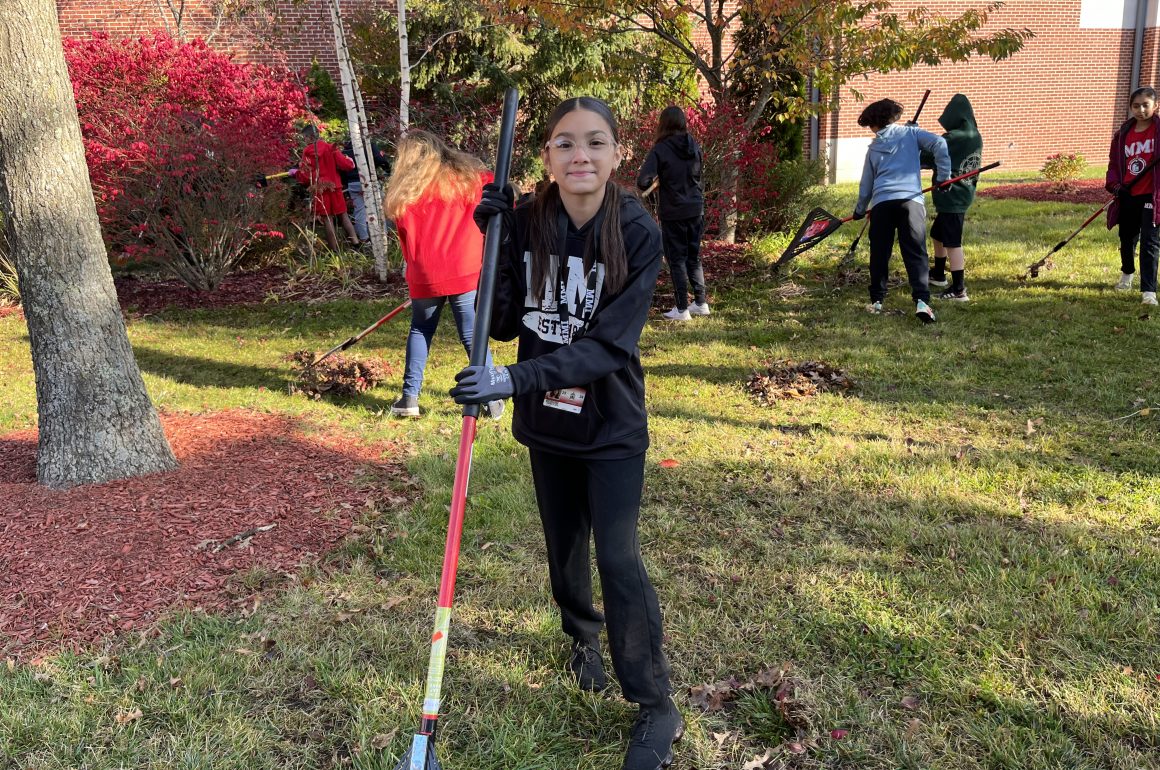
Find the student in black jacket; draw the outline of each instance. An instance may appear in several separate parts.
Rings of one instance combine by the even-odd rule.
[[[664,253],[669,264],[675,296],[675,307],[663,315],[669,320],[686,321],[693,315],[710,315],[700,254],[704,203],[701,186],[702,152],[697,142],[688,132],[686,115],[680,107],[669,106],[660,113],[655,145],[647,157],[639,173],[637,184],[641,190],[647,190],[654,182],[658,182],[658,213],[662,229]],[[691,281],[694,301],[688,304],[688,290]]]
[[[622,158],[615,119],[605,102],[583,96],[562,103],[549,118],[541,157],[555,181],[530,202],[512,211],[512,193],[487,184],[475,216],[482,229],[493,213],[504,213],[503,245],[490,335],[499,340],[519,339],[517,362],[508,366],[469,366],[459,373],[451,393],[458,403],[482,403],[510,397],[514,400],[513,434],[529,449],[532,475],[547,546],[550,579],[565,633],[572,638],[571,669],[583,689],[602,690],[607,686],[599,645],[600,629],[606,624],[611,658],[625,698],[641,706],[623,765],[625,770],[658,770],[672,762],[672,744],[683,733],[683,720],[670,697],[669,666],[661,646],[663,635],[658,601],[641,558],[637,530],[648,439],[643,376],[638,341],[649,312],[660,264],[661,238],[657,226],[636,197],[626,193],[609,179]],[[593,537],[606,614],[593,607],[588,540]]]

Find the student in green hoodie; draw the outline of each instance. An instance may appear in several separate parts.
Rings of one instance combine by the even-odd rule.
[[[969,300],[965,286],[965,258],[963,246],[963,235],[965,216],[975,197],[977,176],[953,183],[946,189],[935,189],[932,193],[933,202],[937,213],[930,232],[935,260],[935,265],[930,274],[929,285],[947,288],[946,268],[949,260],[951,275],[949,286],[938,299],[965,302]],[[981,167],[983,145],[971,104],[965,95],[955,93],[937,121],[947,130],[944,135],[950,156],[952,178],[971,172]]]

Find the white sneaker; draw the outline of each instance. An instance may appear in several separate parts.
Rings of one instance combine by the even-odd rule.
[[[689,310],[682,311],[675,307],[663,314],[663,317],[668,320],[679,321],[688,321],[692,319]]]
[[[1132,289],[1133,284],[1134,274],[1128,273],[1121,273],[1121,277],[1114,287],[1116,291],[1128,291]]]
[[[1142,304],[1146,305],[1155,306],[1159,305],[1157,298],[1156,292],[1142,292]]]
[[[711,313],[709,305],[707,301],[703,303],[694,302],[689,305],[688,312],[690,315],[701,316],[707,316]]]

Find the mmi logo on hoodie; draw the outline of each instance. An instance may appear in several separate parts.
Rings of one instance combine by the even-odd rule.
[[[559,258],[552,254],[545,282],[543,299],[537,304],[532,289],[531,253],[526,251],[524,255],[525,283],[528,288],[525,298],[524,326],[535,333],[541,340],[566,346],[582,334],[600,301],[605,273],[604,264],[596,261],[588,271],[584,269],[583,258],[569,256],[562,274],[559,268]]]
[[[1145,132],[1129,131],[1123,146],[1126,164],[1125,184],[1135,182],[1154,156],[1156,147],[1156,127],[1151,123]],[[1132,190],[1133,194],[1147,193],[1151,188],[1144,180],[1140,180],[1140,184]]]

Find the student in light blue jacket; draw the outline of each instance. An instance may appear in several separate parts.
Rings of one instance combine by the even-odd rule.
[[[866,155],[854,219],[861,219],[870,213],[870,313],[881,313],[886,295],[890,260],[896,234],[916,307],[916,315],[923,323],[934,323],[935,315],[929,304],[928,259],[926,248],[926,214],[922,189],[920,156],[924,150],[932,154],[935,161],[935,185],[940,186],[950,179],[950,160],[946,142],[942,137],[909,124],[900,125],[896,123],[902,113],[902,105],[890,99],[882,99],[867,106],[857,122],[875,133]]]

